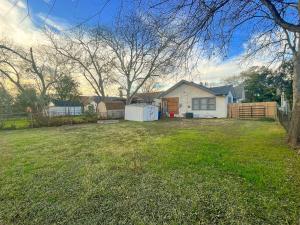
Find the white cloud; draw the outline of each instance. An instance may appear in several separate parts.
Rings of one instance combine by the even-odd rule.
[[[30,15],[27,15],[28,11],[27,6],[24,0],[19,0],[18,2],[7,0],[0,0],[0,37],[11,40],[17,43],[26,47],[28,46],[32,46],[36,44],[45,43],[46,39],[40,27],[38,27],[32,22],[38,20],[40,24],[44,24],[50,27],[60,31],[65,29],[69,27],[69,24],[65,21],[59,18],[48,16],[41,13],[34,15],[30,10]]]
[[[267,58],[268,53],[261,55],[255,59],[247,62],[242,62],[241,59],[244,53],[233,58],[224,61],[223,59],[216,57],[212,59],[193,57],[189,60],[194,63],[193,69],[187,72],[185,71],[179,72],[179,75],[173,76],[168,79],[159,80],[165,88],[166,88],[172,85],[181,79],[191,80],[195,82],[207,82],[211,84],[216,84],[221,83],[227,77],[239,74],[242,71],[252,66],[258,65],[260,66],[266,64],[268,57]],[[13,1],[5,0],[0,0],[0,36],[8,38],[24,46],[31,46],[36,44],[43,43],[46,39],[41,31],[41,29],[35,26],[30,17],[26,17],[27,13],[27,7],[24,0],[19,0],[15,6]],[[36,15],[30,15],[35,18],[39,19],[42,24],[44,23],[48,26],[60,31],[67,29],[70,25],[65,21],[59,18],[53,17],[40,13]],[[91,90],[89,86],[83,82],[82,88],[83,94],[90,93]],[[42,0],[48,4],[51,3],[51,0]]]
[[[37,13],[37,18],[38,18],[46,25],[59,31],[62,31],[67,29],[71,26],[64,20],[56,17],[48,16],[44,15],[46,14],[40,13],[38,15]]]
[[[21,0],[19,0],[16,5],[20,8],[24,9],[28,8],[27,7],[23,1]]]
[[[27,8],[23,0],[19,0],[16,5],[15,3],[7,0],[1,0],[0,3],[0,36],[4,38],[10,39],[17,43],[22,45],[27,46],[31,45],[35,43],[39,43],[43,38],[41,33],[39,29],[35,27],[31,20],[30,16],[27,16]]]
[[[50,4],[51,2],[51,0],[43,0],[46,4]]]

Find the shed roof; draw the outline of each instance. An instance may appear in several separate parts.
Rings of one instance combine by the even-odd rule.
[[[125,109],[125,103],[122,101],[103,101],[104,105],[105,103],[106,109],[107,110],[118,110]]]

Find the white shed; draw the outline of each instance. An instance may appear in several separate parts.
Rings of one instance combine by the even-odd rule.
[[[158,120],[158,107],[153,105],[145,104],[133,104],[129,105],[126,105],[125,110],[125,120],[136,121],[153,121]]]

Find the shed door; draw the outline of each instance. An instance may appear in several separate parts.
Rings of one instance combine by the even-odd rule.
[[[164,98],[163,100],[163,104],[162,104],[164,108],[163,112],[174,112],[175,114],[179,114],[179,98],[177,97],[172,97],[168,98]]]

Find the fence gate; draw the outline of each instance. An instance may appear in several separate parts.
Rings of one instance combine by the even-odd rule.
[[[258,118],[262,118],[266,117],[266,110],[264,106],[242,106],[240,107],[239,108],[239,118],[241,119]]]

